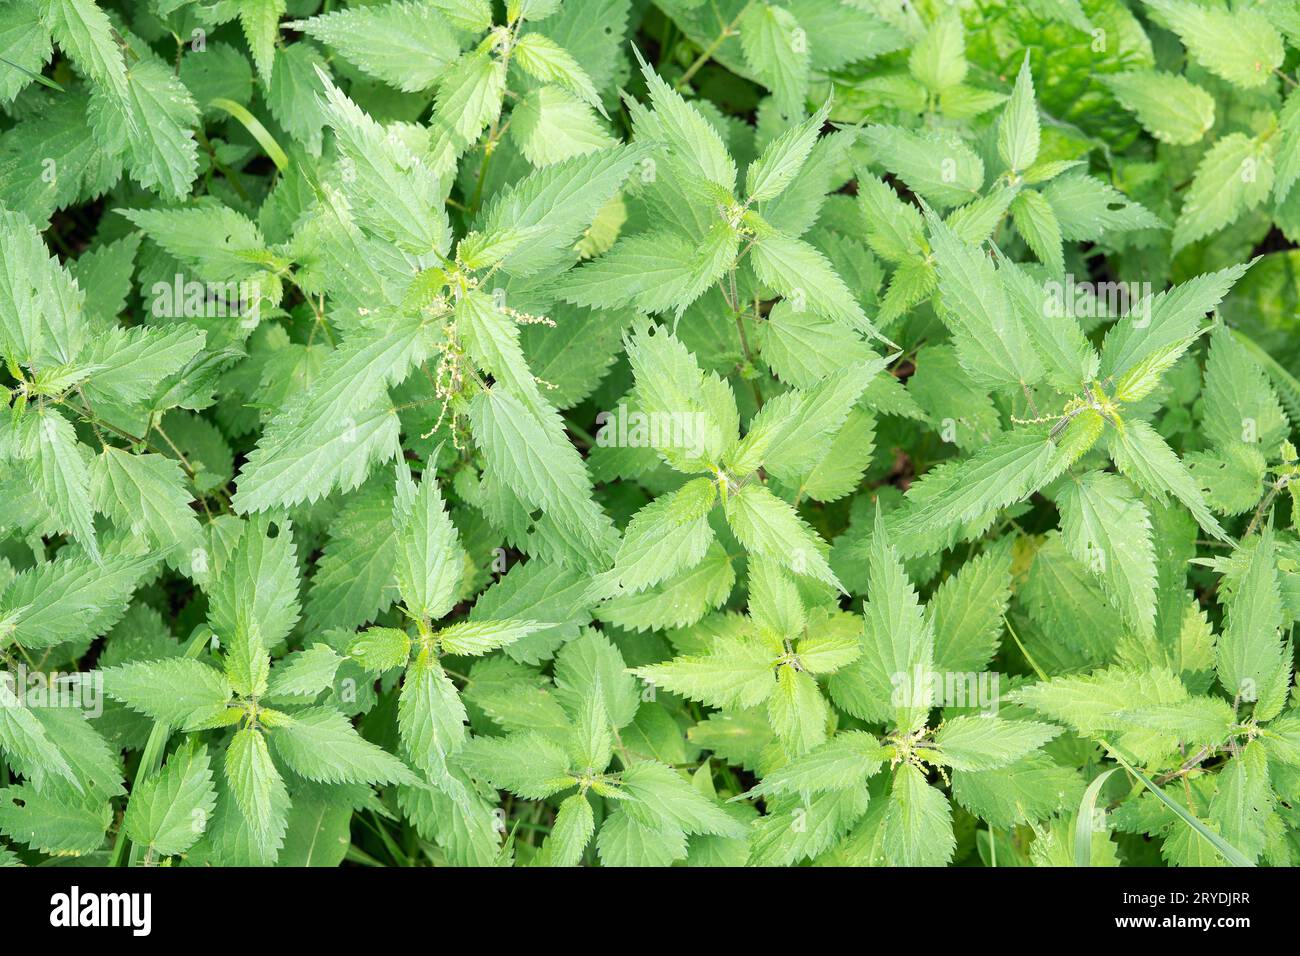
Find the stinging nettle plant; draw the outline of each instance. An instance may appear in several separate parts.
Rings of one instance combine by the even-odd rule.
[[[1300,326],[1300,16],[1291,0],[1067,0],[1044,3],[863,0],[10,0],[0,8],[0,857],[0,864],[601,866],[1292,865],[1300,860],[1300,704],[1291,634],[1300,613]]]

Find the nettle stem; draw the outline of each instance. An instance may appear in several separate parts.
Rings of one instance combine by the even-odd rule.
[[[674,90],[680,92],[690,81],[699,70],[710,61],[726,40],[738,33],[737,28],[740,22],[753,4],[753,0],[749,0],[731,22],[723,26],[720,32],[708,46],[704,48],[696,59],[674,85]]]
[[[1263,517],[1269,510],[1278,493],[1289,485],[1292,478],[1290,475],[1283,475],[1276,481],[1272,485],[1264,498],[1257,507],[1247,527],[1242,536],[1243,541],[1251,536],[1259,525]]]

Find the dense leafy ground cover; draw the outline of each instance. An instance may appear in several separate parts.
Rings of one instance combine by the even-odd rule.
[[[1300,737],[1290,632],[1300,612],[1296,497],[1300,286],[1300,6],[1292,0],[487,0],[6,0],[0,12],[0,657],[0,863],[411,864],[1290,865],[1300,857]]]

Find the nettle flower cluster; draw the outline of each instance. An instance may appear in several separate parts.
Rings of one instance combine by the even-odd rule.
[[[0,17],[0,864],[151,865],[1288,865],[1300,858],[1300,726],[1291,631],[1300,613],[1300,380],[1294,305],[1300,169],[1300,18],[1281,0],[1226,7],[1183,0],[1095,0],[1050,4],[786,0],[380,0],[9,0]]]

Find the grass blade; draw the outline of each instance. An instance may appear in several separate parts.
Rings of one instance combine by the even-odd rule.
[[[1105,782],[1118,768],[1111,768],[1095,778],[1085,792],[1081,801],[1076,822],[1075,839],[1075,867],[1091,867],[1091,843],[1094,832],[1094,826],[1096,801]]]
[[[263,124],[241,104],[225,98],[215,98],[209,104],[223,110],[239,121],[257,141],[267,155],[282,173],[288,171],[289,161],[286,154]]]

